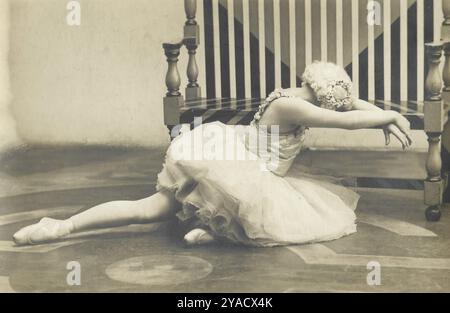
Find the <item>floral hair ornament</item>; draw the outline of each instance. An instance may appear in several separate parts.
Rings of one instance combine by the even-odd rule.
[[[354,100],[352,96],[352,91],[353,87],[351,79],[346,72],[344,68],[333,63],[327,62],[315,61],[306,67],[302,77],[303,82],[312,88],[321,107],[324,108],[333,110],[342,109],[351,109],[351,106]]]
[[[330,82],[327,87],[325,93],[318,93],[317,98],[320,104],[323,108],[334,110],[342,108],[346,109],[351,107],[354,100],[352,96],[352,84],[344,81],[345,80],[336,80]]]

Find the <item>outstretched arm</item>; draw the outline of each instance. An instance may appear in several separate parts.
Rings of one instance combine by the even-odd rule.
[[[385,111],[375,105],[366,101],[360,99],[356,99],[353,103],[352,108],[353,110],[372,111]]]
[[[398,139],[402,145],[404,149],[412,144],[412,140],[409,134],[405,134],[400,131],[396,125],[392,124],[388,124],[383,127],[385,138],[386,145],[389,145],[390,141],[390,134],[394,135]],[[382,109],[368,102],[363,100],[358,99],[353,102],[353,110],[376,111],[383,111]]]
[[[369,128],[387,125],[392,123],[398,126],[401,131],[405,133],[409,133],[409,122],[402,116],[398,113],[393,111],[375,110],[356,110],[344,112],[338,112],[321,108],[299,98],[279,98],[276,105],[279,109],[280,114],[282,114],[282,119],[293,125],[299,124],[310,127],[340,128],[353,130],[356,129]]]

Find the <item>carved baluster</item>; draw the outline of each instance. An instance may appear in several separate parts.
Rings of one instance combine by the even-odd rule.
[[[425,182],[425,204],[429,205],[426,211],[426,216],[429,221],[436,221],[440,219],[441,213],[440,208],[442,203],[443,183],[441,172],[442,166],[442,161],[440,151],[440,144],[443,127],[443,103],[441,95],[442,87],[442,80],[439,68],[440,62],[442,55],[442,44],[427,44],[426,46],[429,65],[429,70],[425,83],[427,98],[424,107],[424,117],[425,131],[428,137],[429,147],[426,163],[427,178]]]
[[[427,99],[433,101],[441,101],[442,81],[441,75],[439,67],[442,54],[442,44],[438,43],[430,43],[426,44],[426,48],[429,67],[425,83],[425,87],[427,95]]]
[[[179,90],[181,83],[180,77],[177,66],[178,59],[182,45],[182,43],[178,43],[176,44],[163,44],[164,49],[168,64],[168,69],[165,80],[167,88],[166,98],[164,96],[164,122],[169,130],[171,138],[175,138],[179,134],[180,126],[180,107],[184,104],[184,100]]]
[[[195,20],[196,16],[197,5],[196,0],[186,0],[184,1],[186,17],[187,18],[186,25],[195,25],[197,24]]]
[[[185,11],[187,20],[184,27],[184,38],[194,38],[196,39],[195,44],[199,46],[200,40],[200,33],[199,26],[196,21],[197,1],[198,0],[185,0],[184,4],[185,6]]]
[[[185,91],[187,100],[199,99],[201,96],[201,89],[197,81],[199,72],[196,60],[196,52],[197,46],[194,38],[189,38],[185,40],[185,44],[189,54],[189,59],[187,69],[187,75],[189,83],[188,84]]]
[[[201,89],[198,83],[198,78],[199,72],[196,60],[196,51],[200,41],[200,33],[199,26],[196,21],[197,5],[197,0],[185,0],[185,11],[187,20],[184,27],[184,43],[187,49],[189,54],[189,58],[187,70],[187,75],[189,83],[186,88],[186,99],[189,100],[199,99],[201,96]]]

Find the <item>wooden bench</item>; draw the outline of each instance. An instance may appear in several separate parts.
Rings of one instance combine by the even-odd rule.
[[[424,180],[424,202],[427,206],[426,217],[430,222],[440,220],[444,189],[447,184],[447,174],[442,172],[441,137],[448,118],[447,103],[450,103],[450,0],[442,0],[442,7],[438,7],[439,1],[429,0],[418,0],[409,8],[406,1],[398,0],[384,1],[391,4],[382,8],[384,23],[381,33],[376,36],[375,26],[359,24],[362,1],[354,0],[343,1],[279,0],[184,0],[186,19],[184,27],[184,38],[178,42],[162,44],[169,64],[166,79],[167,93],[164,98],[164,122],[173,138],[178,135],[182,124],[193,124],[196,117],[202,117],[202,123],[217,121],[233,125],[246,125],[250,123],[258,107],[273,87],[295,87],[301,83],[299,75],[304,67],[314,59],[333,61],[345,67],[352,77],[357,92],[369,101],[385,109],[398,110],[410,121],[413,129],[425,130],[428,138],[429,147],[423,163],[424,168],[406,171],[405,177]],[[189,56],[186,74],[188,82],[183,96],[180,91],[181,81],[177,66],[178,59],[183,46],[187,49]],[[206,94],[199,85],[199,68],[196,56],[202,32],[206,42],[200,62],[206,84]],[[385,169],[378,171],[376,158],[369,168],[362,169],[362,176],[381,177],[393,175]],[[407,45],[409,15],[417,17],[415,46]],[[359,39],[360,31],[368,31],[367,46],[361,53]],[[352,48],[349,62],[345,62],[345,40],[351,40]],[[201,29],[196,19],[197,9],[200,4],[205,26]],[[445,18],[442,27],[437,27],[436,15],[442,11]],[[396,151],[392,151],[396,161],[391,165],[396,168],[403,157]],[[361,75],[361,58],[366,61],[367,77]],[[394,47],[392,38],[399,31],[400,47]],[[360,175],[357,170],[349,171],[349,167],[343,167],[346,173],[356,177]],[[392,71],[392,60],[400,62],[400,71]],[[359,153],[347,153],[342,158],[358,158]],[[412,48],[415,65],[403,59],[410,56]],[[393,9],[399,11],[399,19],[392,21]],[[399,59],[392,58],[396,48],[400,48]],[[415,68],[416,76],[411,80],[410,68]],[[381,54],[377,46],[380,42],[385,43]],[[351,35],[343,35],[351,23]],[[336,40],[336,46],[329,45],[330,37]],[[282,32],[288,32],[289,36],[276,36]],[[288,50],[283,60],[282,47]],[[318,25],[322,28],[320,32],[312,30]],[[380,63],[383,69],[382,74],[377,73]],[[385,158],[379,165],[385,167],[387,163]],[[383,60],[375,62],[375,58],[381,55]],[[445,65],[440,64],[444,54]],[[422,162],[414,162],[416,167]],[[409,79],[411,86],[404,81]],[[435,29],[431,36],[430,29]]]

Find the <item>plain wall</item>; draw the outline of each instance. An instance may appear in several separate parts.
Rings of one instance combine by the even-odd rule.
[[[81,26],[68,26],[66,20],[68,0],[12,0],[11,5],[11,44],[10,63],[13,96],[13,109],[19,132],[27,143],[74,143],[151,146],[168,143],[167,131],[162,122],[162,101],[165,91],[164,81],[167,65],[161,43],[181,39],[185,18],[182,0],[81,0]],[[185,61],[187,53],[183,51],[183,58],[180,62],[180,71],[186,68]],[[183,79],[182,90],[186,83]]]
[[[20,145],[20,140],[16,132],[16,127],[14,119],[11,113],[10,105],[11,101],[11,95],[9,75],[8,53],[9,51],[9,2],[6,0],[0,0],[0,152],[5,151],[18,145]]]

